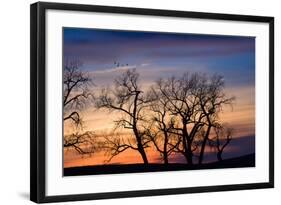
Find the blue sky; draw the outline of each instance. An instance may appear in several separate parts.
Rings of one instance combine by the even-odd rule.
[[[64,28],[64,55],[66,59],[80,59],[83,63],[83,70],[91,71],[111,69],[115,66],[114,62],[119,63],[121,67],[126,65],[139,67],[144,64],[150,65],[150,69],[165,68],[171,67],[176,68],[181,74],[181,70],[186,70],[194,72],[203,72],[218,73],[224,76],[229,85],[245,85],[250,84],[254,85],[255,79],[255,37],[230,36],[212,35],[188,34],[163,33],[155,32],[144,32],[109,30],[72,28]]]

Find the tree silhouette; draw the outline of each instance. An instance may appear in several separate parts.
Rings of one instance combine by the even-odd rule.
[[[83,65],[79,60],[67,61],[64,66],[64,77],[63,75],[64,89],[63,103],[64,111],[64,123],[69,122],[75,125],[75,126],[78,131],[72,134],[66,135],[64,137],[64,148],[74,148],[77,152],[81,154],[92,153],[94,150],[94,136],[93,132],[79,133],[82,129],[83,122],[80,110],[85,107],[87,102],[92,95],[90,91],[88,90],[88,86],[92,83],[91,78],[84,72],[79,69]]]
[[[135,142],[133,144],[127,140],[122,140],[122,144],[120,144],[120,139],[115,140],[111,141],[111,143],[109,139],[106,140],[112,145],[111,149],[113,149],[114,156],[128,149],[132,149],[138,151],[142,158],[144,164],[148,164],[147,156],[145,152],[145,148],[147,148],[150,141],[146,136],[142,128],[142,124],[145,119],[142,111],[147,105],[148,100],[145,98],[144,93],[140,89],[138,81],[139,75],[136,71],[136,69],[130,69],[125,72],[115,79],[113,88],[104,88],[96,100],[96,108],[103,108],[107,109],[111,112],[118,112],[123,116],[115,121],[116,128],[122,128],[132,130],[134,137]]]
[[[198,163],[201,164],[203,160],[206,143],[210,136],[211,130],[215,123],[217,123],[219,113],[224,105],[231,104],[234,98],[228,98],[224,93],[223,88],[224,86],[223,77],[216,75],[208,77],[204,74],[195,73],[193,74],[185,73],[182,77],[178,78],[173,77],[166,79],[161,79],[157,82],[155,87],[165,100],[165,109],[169,111],[170,115],[174,117],[176,123],[172,123],[173,128],[168,130],[170,134],[178,135],[178,142],[173,147],[173,152],[181,153],[185,157],[188,164],[193,164],[194,152],[200,149]]]
[[[224,86],[224,81],[222,76],[218,75],[213,75],[213,76],[209,78],[203,77],[199,85],[199,89],[197,93],[197,96],[199,99],[201,111],[203,113],[206,123],[205,121],[207,128],[205,134],[203,137],[199,158],[199,164],[201,164],[203,160],[204,156],[206,143],[209,138],[211,131],[212,127],[217,127],[218,121],[219,120],[218,115],[222,110],[224,105],[231,105],[233,101],[236,98],[232,97],[227,97],[223,90]]]
[[[217,157],[218,161],[222,161],[222,154],[225,148],[230,142],[232,140],[233,130],[233,129],[226,126],[223,126],[219,124],[218,124],[214,126],[215,134],[215,135],[213,138],[209,139],[209,143],[210,147],[212,147],[216,149],[217,153]]]
[[[64,138],[64,148],[72,148],[78,152],[80,154],[90,154],[96,151],[96,142],[94,138],[94,133],[89,131],[83,133],[82,134],[77,132],[69,135],[65,135]]]
[[[113,87],[103,88],[97,98],[95,103],[97,108],[102,109],[106,109],[110,112],[116,112],[120,117],[114,121],[116,126],[115,129],[120,128],[130,130],[133,137],[123,136],[119,134],[104,137],[103,147],[110,153],[110,157],[109,161],[114,157],[128,149],[138,151],[143,160],[144,164],[148,164],[147,155],[145,151],[146,147],[152,146],[158,151],[165,165],[169,163],[169,156],[173,153],[181,153],[185,158],[187,163],[193,165],[196,156],[200,165],[203,161],[207,142],[212,145],[216,142],[217,156],[219,161],[225,148],[229,144],[232,135],[229,129],[225,130],[223,126],[219,121],[219,115],[225,105],[231,105],[235,97],[228,97],[224,92],[224,81],[222,76],[217,75],[209,76],[205,74],[197,73],[190,74],[185,72],[180,78],[172,77],[156,81],[150,89],[144,92],[139,85],[139,75],[135,69],[129,69],[116,78]],[[212,136],[212,132],[216,132],[216,140]],[[227,138],[222,140],[223,136]]]
[[[110,162],[114,157],[127,150],[128,149],[130,149],[138,151],[138,149],[139,148],[135,147],[136,143],[134,139],[135,138],[130,139],[123,136],[119,133],[113,132],[115,133],[111,133],[111,136],[104,135],[104,141],[100,143],[100,147],[101,149],[106,151],[107,155],[109,155],[109,159],[108,159],[104,162]]]
[[[169,78],[165,80],[161,79],[156,83],[156,87],[163,97],[167,103],[166,107],[169,111],[171,116],[174,116],[178,122],[177,126],[173,125],[173,129],[169,132],[173,134],[178,134],[179,143],[175,147],[175,152],[181,153],[186,159],[188,164],[193,164],[193,151],[197,148],[192,146],[193,137],[192,133],[188,133],[188,125],[191,124],[192,117],[194,116],[197,111],[197,107],[198,102],[193,99],[193,95],[191,95],[191,86],[189,77],[186,73],[182,78],[176,79],[175,77]]]
[[[167,107],[169,102],[161,93],[155,86],[152,86],[149,92],[150,104],[149,108],[152,112],[151,111],[150,124],[146,130],[146,134],[150,139],[156,149],[160,154],[163,160],[164,164],[169,164],[168,158],[172,153],[174,151],[174,147],[177,146],[177,143],[173,144],[175,136],[172,132],[175,122],[174,116],[171,116]]]

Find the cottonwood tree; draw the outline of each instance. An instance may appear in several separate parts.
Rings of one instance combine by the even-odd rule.
[[[150,99],[150,104],[149,108],[151,112],[150,113],[150,123],[146,130],[146,135],[149,137],[155,148],[160,154],[160,156],[163,160],[164,164],[168,164],[169,162],[168,157],[172,154],[174,149],[179,141],[178,139],[174,145],[173,143],[176,136],[171,132],[176,122],[173,116],[171,116],[167,106],[168,106],[169,102],[161,93],[155,86],[152,86],[150,90],[148,95]]]
[[[90,99],[93,95],[88,88],[92,83],[92,81],[88,74],[80,70],[82,63],[76,60],[74,61],[67,61],[64,66],[64,74],[63,78],[64,86],[63,106],[64,110],[64,123],[70,122],[68,123],[75,125],[76,133],[69,134],[64,136],[64,148],[74,148],[77,152],[81,154],[92,153],[94,149],[94,136],[93,132],[89,132],[81,133],[83,126],[83,122],[81,114],[81,110],[86,106]]]
[[[211,77],[208,77],[204,74],[197,74],[199,73],[191,74],[185,73],[182,77],[178,78],[173,77],[165,80],[162,79],[156,82],[156,88],[161,94],[167,103],[165,105],[171,115],[175,118],[177,123],[173,123],[173,129],[169,129],[169,133],[178,135],[178,141],[173,147],[173,151],[181,154],[185,157],[188,164],[193,164],[194,152],[199,149],[199,164],[202,163],[204,155],[206,143],[210,136],[211,130],[215,123],[217,123],[219,113],[222,109],[223,105],[230,104],[234,98],[227,98],[222,89],[224,85],[222,76],[215,75]]]
[[[100,148],[103,150],[105,150],[106,154],[109,155],[109,159],[105,160],[106,163],[110,162],[114,157],[127,150],[127,149],[131,149],[137,151],[138,151],[137,147],[134,145],[136,145],[136,141],[134,137],[129,136],[129,139],[126,133],[126,136],[124,136],[124,133],[122,134],[118,132],[115,131],[111,133],[108,135],[105,134],[103,137],[103,141],[101,142],[100,143]]]
[[[83,133],[76,132],[68,135],[65,135],[64,138],[64,148],[68,149],[69,148],[73,149],[79,153],[80,154],[91,154],[95,152],[96,150],[96,141],[94,137],[94,132],[87,131]]]
[[[225,124],[224,126],[219,124],[218,123],[215,127],[214,125],[214,137],[209,139],[209,144],[211,148],[215,148],[216,150],[218,162],[223,160],[222,157],[223,152],[227,145],[231,142],[233,134],[233,129],[228,127]]]
[[[219,126],[217,126],[219,118],[219,114],[222,110],[224,105],[232,105],[233,102],[235,98],[233,97],[227,97],[224,91],[224,81],[222,76],[218,75],[213,75],[212,77],[208,78],[204,76],[200,82],[198,88],[199,86],[199,90],[197,90],[196,96],[198,97],[200,104],[201,112],[203,113],[206,123],[206,131],[202,141],[200,153],[199,158],[199,164],[201,164],[204,158],[206,144],[208,139],[209,139],[211,131],[212,128],[216,128]]]
[[[165,164],[169,163],[168,156],[173,153],[179,153],[184,156],[188,164],[192,165],[194,162],[194,158],[198,152],[198,163],[201,164],[204,158],[206,143],[211,140],[212,129],[215,129],[217,136],[221,136],[223,131],[218,131],[219,115],[225,105],[231,105],[234,99],[233,97],[227,97],[224,91],[224,82],[222,77],[218,75],[209,76],[197,73],[192,74],[186,73],[179,78],[173,77],[165,79],[161,79],[156,82],[148,93],[144,93],[140,88],[138,83],[139,75],[134,68],[127,71],[114,80],[114,87],[103,88],[96,102],[96,107],[106,109],[112,112],[116,112],[121,117],[115,120],[116,129],[121,127],[132,131],[133,137],[111,136],[105,138],[104,146],[111,153],[111,158],[123,152],[128,149],[138,151],[142,158],[144,163],[148,164],[147,156],[145,150],[148,147],[152,145],[160,154]],[[220,144],[217,146],[218,152],[218,158],[220,161],[223,150],[229,143],[231,135],[225,135],[229,138],[222,144],[221,140],[215,141]]]
[[[149,145],[150,141],[145,134],[142,124],[145,120],[142,110],[147,107],[148,100],[145,96],[143,92],[140,88],[138,80],[140,75],[136,71],[136,69],[129,69],[116,78],[114,82],[114,87],[110,87],[102,89],[100,94],[96,100],[96,107],[100,109],[106,109],[112,112],[118,113],[121,117],[115,120],[116,128],[122,128],[127,129],[132,131],[134,139],[133,138],[134,142],[127,141],[130,139],[125,140],[115,139],[111,141],[108,137],[107,141],[111,145],[111,150],[114,156],[128,149],[138,151],[142,158],[144,164],[148,164],[147,156],[145,150]]]
[[[175,148],[174,152],[181,153],[186,159],[187,163],[193,164],[193,152],[198,147],[194,147],[192,142],[193,142],[194,135],[196,132],[196,125],[194,125],[192,132],[189,133],[188,128],[189,124],[191,124],[192,118],[197,112],[198,106],[198,102],[191,93],[191,89],[193,88],[192,80],[186,73],[184,76],[178,79],[174,77],[166,79],[167,80],[162,79],[156,82],[156,89],[160,92],[164,99],[168,102],[167,107],[170,113],[170,115],[175,117],[177,121],[177,126],[173,126],[173,129],[169,132],[173,134],[178,134],[179,136],[178,138],[179,142]]]

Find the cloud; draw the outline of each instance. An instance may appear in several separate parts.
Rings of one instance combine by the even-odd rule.
[[[160,66],[152,64],[146,63],[139,63],[141,64],[119,67],[113,67],[104,69],[98,68],[95,70],[89,70],[88,73],[93,79],[96,86],[95,88],[97,91],[102,87],[112,86],[115,78],[122,73],[129,69],[136,69],[139,74],[139,81],[142,88],[147,88],[151,85],[157,80],[161,78],[166,78],[174,76],[181,76],[185,72],[203,72],[203,73],[207,72],[207,68],[205,66],[188,64],[182,68],[171,66]]]
[[[90,72],[93,74],[98,74],[109,73],[114,72],[125,71],[129,69],[133,69],[137,67],[136,65],[132,66],[124,66],[109,68],[110,69],[97,70]]]
[[[155,60],[160,59],[165,60],[177,58],[186,58],[190,57],[195,58],[206,58],[211,57],[231,55],[246,52],[254,52],[255,47],[254,38],[248,37],[223,36],[207,35],[185,34],[169,34],[145,32],[110,31],[90,29],[76,29],[69,34],[65,32],[64,51],[65,56],[70,57],[79,57],[87,64],[97,64],[112,63],[116,60],[124,60],[138,62],[146,60]]]

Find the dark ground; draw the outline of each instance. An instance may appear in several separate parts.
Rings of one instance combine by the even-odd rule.
[[[195,165],[181,164],[177,164],[175,163],[167,165],[161,164],[151,164],[147,165],[141,164],[116,165],[106,165],[88,166],[80,167],[64,168],[64,176],[92,175],[103,174],[126,173],[147,172],[164,171],[187,170],[211,169],[226,168],[255,167],[255,154],[251,154],[238,157],[224,160],[220,162],[216,162],[208,163],[200,165],[196,164]]]

